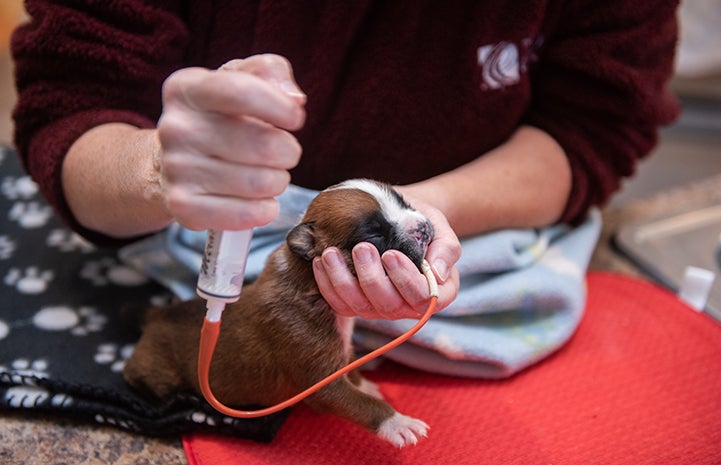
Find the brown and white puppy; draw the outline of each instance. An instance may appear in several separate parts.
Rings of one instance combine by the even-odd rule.
[[[310,204],[301,222],[290,231],[285,242],[271,254],[263,271],[255,282],[245,287],[239,301],[227,307],[223,315],[223,323],[211,368],[211,385],[217,398],[226,405],[238,407],[252,405],[270,406],[287,399],[348,364],[352,355],[351,338],[353,319],[337,315],[321,296],[312,272],[312,260],[333,245],[341,250],[347,264],[352,267],[351,249],[359,242],[370,242],[381,252],[394,248],[407,255],[419,268],[433,234],[432,226],[424,216],[409,206],[396,191],[386,185],[367,180],[350,180],[321,192]],[[197,361],[200,330],[205,312],[203,300],[198,299],[160,308],[153,308],[146,312],[142,336],[124,370],[125,379],[135,388],[162,398],[179,391],[190,389],[200,392],[197,377]],[[424,422],[398,413],[384,400],[376,386],[354,372],[333,382],[304,401],[314,409],[343,417],[366,428],[399,447],[414,443],[426,435],[428,427]]]

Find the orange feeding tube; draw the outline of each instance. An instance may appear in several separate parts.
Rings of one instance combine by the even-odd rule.
[[[435,312],[438,298],[438,285],[428,263],[424,260],[422,267],[423,275],[428,279],[430,298],[428,308],[416,324],[405,333],[390,342],[347,365],[298,394],[276,405],[262,409],[249,411],[233,409],[221,403],[213,394],[210,385],[210,367],[214,351],[219,335],[221,322],[219,317],[214,321],[206,316],[201,332],[198,361],[198,378],[202,394],[211,406],[225,415],[237,418],[255,418],[273,414],[297,403],[334,381],[353,370],[393,349],[409,339],[422,328]]]

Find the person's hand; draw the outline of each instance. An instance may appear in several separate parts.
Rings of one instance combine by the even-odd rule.
[[[268,223],[277,216],[278,206],[275,197],[283,192],[291,180],[289,172],[300,160],[301,146],[290,132],[301,128],[305,120],[305,96],[296,84],[289,61],[277,55],[258,55],[245,59],[233,60],[214,70],[199,68],[184,68],[166,78],[163,88],[163,112],[158,123],[157,133],[162,149],[155,160],[162,175],[161,181],[168,213],[183,226],[194,230],[209,229],[232,230],[247,229]]]
[[[346,316],[357,316],[367,319],[385,319],[418,318],[426,311],[429,301],[428,281],[407,256],[396,250],[388,250],[381,257],[377,249],[369,243],[360,243],[355,246],[352,253],[357,279],[351,272],[336,249],[330,248],[313,261],[314,274],[322,295],[336,313]],[[436,311],[440,311],[451,303],[457,295],[460,283],[459,273],[455,266],[461,254],[460,242],[442,213],[435,208],[414,198],[404,195],[405,199],[415,208],[423,213],[433,224],[435,235],[429,246],[426,257],[439,284],[439,297]]]

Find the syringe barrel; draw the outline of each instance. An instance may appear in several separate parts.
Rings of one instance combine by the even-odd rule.
[[[209,230],[202,263],[196,288],[197,294],[206,299],[214,299],[229,303],[237,301],[240,295],[244,278],[245,266],[252,236],[252,230],[230,231]]]

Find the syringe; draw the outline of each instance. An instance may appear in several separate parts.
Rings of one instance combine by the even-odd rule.
[[[253,230],[227,231],[209,230],[206,241],[205,250],[197,284],[196,291],[200,297],[206,299],[207,303],[206,319],[211,322],[219,322],[226,304],[237,301],[241,294],[247,257]]]

